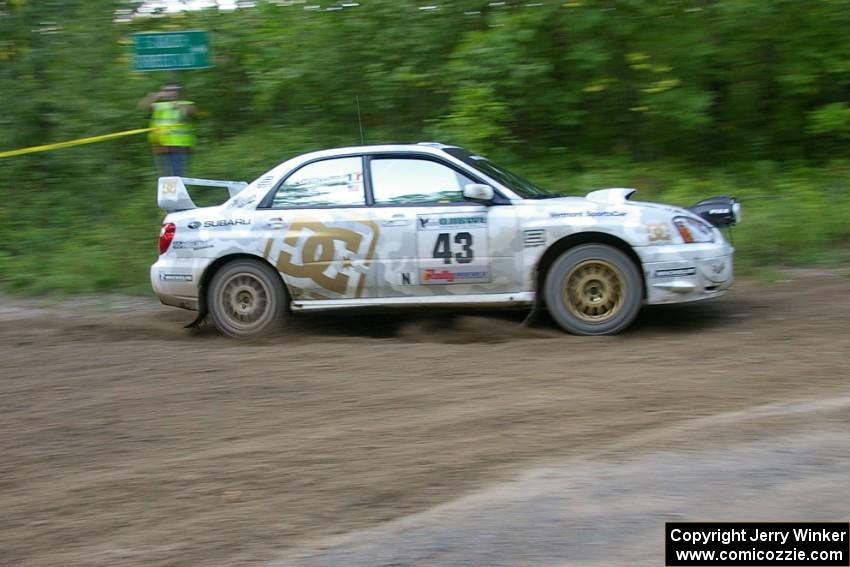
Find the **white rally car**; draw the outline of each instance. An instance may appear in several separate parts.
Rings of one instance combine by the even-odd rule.
[[[198,311],[197,323],[209,314],[220,332],[235,337],[257,336],[276,328],[290,313],[311,310],[376,307],[524,306],[547,310],[563,329],[580,335],[612,334],[629,326],[643,304],[675,303],[716,297],[732,285],[732,249],[717,228],[738,222],[741,208],[731,197],[710,198],[690,210],[630,200],[633,189],[603,189],[581,197],[557,197],[484,158],[457,147],[428,143],[343,148],[309,153],[284,162],[249,184],[164,176],[158,183],[158,205],[166,212],[159,243],[159,258],[150,270],[153,289],[164,304]],[[220,206],[196,208],[185,186],[194,184],[227,186],[231,197]]]

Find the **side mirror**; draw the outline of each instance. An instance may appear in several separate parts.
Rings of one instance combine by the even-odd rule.
[[[469,199],[483,201],[492,201],[495,195],[493,188],[491,186],[484,184],[466,184],[463,189],[463,194],[464,198]]]

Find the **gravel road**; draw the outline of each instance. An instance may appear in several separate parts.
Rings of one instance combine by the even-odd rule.
[[[537,565],[660,564],[661,523],[668,519],[848,519],[846,473],[850,460],[847,399],[850,394],[850,279],[842,272],[795,271],[773,285],[745,282],[715,302],[647,309],[632,330],[616,337],[585,338],[562,335],[546,320],[532,329],[520,327],[518,313],[324,316],[300,320],[285,335],[256,343],[237,343],[210,332],[182,329],[192,314],[160,306],[152,299],[108,296],[53,303],[3,298],[0,322],[0,564],[20,566],[311,565],[498,565]],[[625,538],[608,561],[604,560],[612,529]]]

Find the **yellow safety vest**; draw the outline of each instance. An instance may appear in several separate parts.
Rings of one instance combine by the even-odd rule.
[[[149,134],[148,139],[151,144],[162,146],[183,147],[192,147],[195,143],[194,127],[188,120],[185,112],[180,106],[194,104],[190,101],[165,101],[154,103],[150,126],[152,130]]]

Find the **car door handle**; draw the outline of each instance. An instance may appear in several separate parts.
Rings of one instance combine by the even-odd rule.
[[[271,218],[266,221],[266,224],[271,227],[278,227],[283,225],[284,223],[283,219],[281,218],[275,217],[277,218]]]
[[[411,223],[411,219],[402,214],[396,214],[391,217],[387,220],[382,221],[382,226],[403,226]]]

